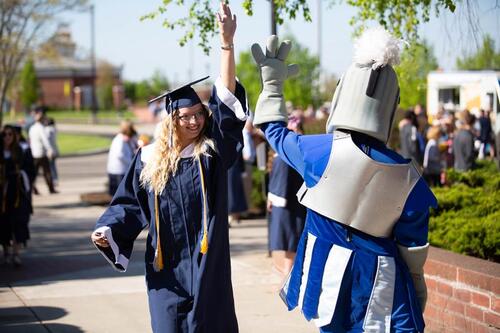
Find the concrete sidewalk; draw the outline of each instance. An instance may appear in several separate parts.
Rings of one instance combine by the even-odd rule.
[[[81,193],[104,190],[106,178],[105,171],[106,154],[66,158],[58,161],[60,177],[60,194],[48,195],[48,191],[40,176],[37,186],[43,195],[33,197],[35,213],[30,224],[31,236],[28,248],[22,253],[23,266],[17,269],[6,265],[0,265],[0,333],[41,332],[66,332],[70,333],[85,332],[150,332],[149,318],[143,271],[144,232],[138,239],[127,273],[116,273],[96,251],[91,244],[89,236],[96,220],[105,207],[87,206],[80,203],[79,197]],[[273,273],[270,260],[267,256],[267,231],[265,220],[245,220],[230,230],[233,282],[237,314],[241,332],[316,332],[314,325],[305,321],[298,311],[288,312],[278,296],[279,277]]]

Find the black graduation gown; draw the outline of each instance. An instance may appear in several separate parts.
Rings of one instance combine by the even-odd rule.
[[[23,150],[19,147],[18,152],[19,156],[16,164],[11,156],[7,158],[5,156],[0,162],[0,243],[7,245],[13,239],[25,245],[30,238],[29,225],[30,215],[33,213],[31,199],[31,184],[34,177],[34,166],[32,156],[29,150]],[[5,153],[0,150],[0,155]]]
[[[296,195],[298,191],[303,183],[303,180],[299,173],[286,164],[277,154],[274,159],[269,182],[269,196],[273,203],[272,210],[270,214],[270,250],[280,250],[296,252],[299,241],[305,224],[306,208],[299,203]],[[276,199],[274,203],[272,199]]]
[[[200,241],[203,233],[202,218],[202,196],[199,167],[193,158],[182,158],[176,175],[170,178],[165,189],[159,196],[160,237],[165,264],[163,270],[155,272],[152,265],[157,240],[155,227],[154,194],[139,185],[139,178],[143,165],[140,150],[120,185],[109,207],[98,221],[96,227],[108,226],[111,231],[111,237],[118,247],[119,261],[127,262],[130,257],[134,241],[142,229],[149,226],[145,259],[149,306],[153,331],[158,333],[181,332],[238,332],[232,289],[227,214],[227,170],[233,163],[243,145],[242,136],[243,121],[239,120],[231,109],[220,100],[214,87],[209,104],[211,112],[208,134],[216,143],[216,150],[201,158],[207,192],[208,210],[208,253],[200,254]],[[241,105],[241,110],[247,114],[244,88],[237,83],[235,95]],[[125,269],[118,262],[111,248],[100,249],[117,270]]]

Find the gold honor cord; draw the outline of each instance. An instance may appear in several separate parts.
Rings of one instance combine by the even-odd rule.
[[[200,158],[198,161],[200,172],[200,178],[202,190],[203,204],[203,236],[201,242],[201,246],[200,251],[202,254],[206,254],[208,250],[208,235],[207,212],[207,207],[206,190],[204,180],[204,176],[203,169]],[[158,272],[164,268],[164,264],[162,251],[161,247],[159,217],[159,212],[158,195],[156,190],[154,195],[155,199],[155,226],[157,237],[157,244],[153,264],[154,270]]]
[[[200,251],[202,254],[206,254],[208,250],[208,235],[207,228],[208,230],[207,221],[207,205],[206,190],[204,180],[204,176],[203,169],[201,161],[201,156],[200,158],[199,156],[198,161],[200,172],[200,178],[202,190],[203,202],[203,236],[201,242],[201,246]]]
[[[157,242],[156,247],[153,263],[153,267],[156,272],[160,271],[164,268],[164,264],[162,251],[161,247],[159,217],[159,212],[158,195],[156,191],[155,191],[154,195],[155,199],[155,226],[157,238]]]

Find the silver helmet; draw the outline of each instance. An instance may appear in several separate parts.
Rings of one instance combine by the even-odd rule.
[[[357,40],[354,61],[340,80],[333,97],[329,118],[327,122],[327,132],[331,133],[336,129],[348,129],[366,134],[386,143],[389,137],[395,111],[399,102],[399,86],[397,76],[391,65],[399,63],[399,41],[382,28],[375,28],[367,31]]]

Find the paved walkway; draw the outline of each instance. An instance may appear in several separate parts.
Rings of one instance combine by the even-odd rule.
[[[82,205],[79,198],[81,193],[104,190],[106,178],[104,169],[106,154],[66,158],[58,160],[60,176],[60,194],[48,195],[48,191],[40,176],[37,187],[43,194],[34,198],[35,213],[31,222],[31,238],[28,249],[23,253],[23,267],[18,269],[5,265],[0,265],[0,333],[91,332],[118,332],[122,333],[150,332],[144,282],[142,256],[145,234],[139,236],[129,269],[126,273],[116,273],[95,250],[90,242],[89,235],[97,218],[103,212],[104,207]],[[237,313],[241,332],[316,332],[314,325],[306,322],[297,311],[287,312],[277,294],[280,280],[272,271],[270,259],[266,255],[266,225],[264,220],[247,220],[230,230],[233,281]]]

